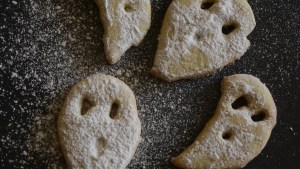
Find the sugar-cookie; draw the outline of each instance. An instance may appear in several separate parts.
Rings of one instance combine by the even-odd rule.
[[[151,24],[151,5],[149,0],[94,0],[99,8],[100,16],[104,29],[104,44],[105,52],[107,60],[110,64],[116,63],[127,50],[132,46],[138,46],[145,36]]]
[[[162,28],[156,55],[151,73],[154,76],[170,82],[182,79],[191,79],[200,77],[216,71],[240,58],[246,51],[250,45],[247,35],[251,33],[255,26],[255,19],[251,8],[246,0],[173,0],[167,11]]]
[[[276,123],[276,119],[277,113],[274,101],[267,87],[263,84],[254,76],[242,74],[238,74],[224,78],[221,85],[222,94],[214,115],[211,120],[207,123],[203,130],[192,144],[181,154],[172,160],[172,163],[179,168],[194,169],[221,168],[241,168],[258,155],[266,144]]]
[[[94,168],[108,169],[125,168],[131,160],[140,141],[141,125],[138,117],[135,98],[133,93],[129,87],[123,82],[111,76],[101,74],[97,74],[84,79],[73,87],[67,97],[58,119],[58,132],[60,144],[63,154],[69,168],[83,168],[87,169]]]

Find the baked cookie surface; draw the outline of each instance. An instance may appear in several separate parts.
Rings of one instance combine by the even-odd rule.
[[[104,28],[104,40],[103,38],[105,52],[107,60],[111,64],[113,64],[120,60],[122,55],[132,46],[138,46],[145,36],[149,29],[151,24],[151,5],[149,0],[94,0],[99,8],[100,17]]]
[[[182,79],[191,79],[200,77],[214,72],[233,62],[241,57],[246,51],[250,45],[247,35],[251,33],[255,26],[255,19],[250,6],[246,0],[174,0],[169,7],[165,16],[160,36],[157,50],[153,66],[151,70],[151,75],[170,82]]]
[[[214,115],[208,122],[194,142],[183,152],[172,160],[172,163],[179,168],[194,169],[219,168],[242,168],[260,153],[266,144],[276,123],[277,110],[273,99],[267,87],[254,76],[242,74],[238,74],[224,78],[221,85],[222,94]]]
[[[140,141],[141,125],[138,117],[135,98],[133,93],[129,87],[123,82],[111,76],[100,74],[96,74],[88,77],[77,84],[72,88],[67,97],[59,115],[58,122],[58,133],[60,145],[65,159],[69,168],[104,168],[106,169],[125,168],[131,160]]]

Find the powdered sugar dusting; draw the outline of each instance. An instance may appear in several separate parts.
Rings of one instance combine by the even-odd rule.
[[[142,43],[138,47],[129,49],[121,60],[116,65],[107,65],[102,42],[103,32],[97,5],[91,0],[14,0],[18,3],[13,5],[12,1],[4,1],[0,3],[0,118],[0,168],[67,168],[58,145],[56,125],[58,113],[71,87],[88,76],[99,72],[112,75],[124,81],[133,91],[136,96],[139,117],[142,123],[142,139],[135,155],[128,168],[173,168],[170,162],[171,157],[176,156],[182,152],[186,146],[190,145],[213,114],[219,99],[219,86],[221,78],[236,73],[248,73],[260,78],[269,88],[277,105],[279,120],[268,145],[258,157],[248,164],[250,168],[260,167],[265,168],[293,168],[299,161],[298,141],[299,131],[297,118],[299,114],[297,101],[300,95],[299,74],[300,57],[299,50],[300,43],[297,32],[299,25],[299,9],[293,2],[280,0],[276,1],[251,0],[250,2],[258,23],[254,32],[249,36],[252,46],[244,56],[236,63],[213,75],[195,80],[178,82],[170,84],[156,79],[149,75],[157,47],[157,40],[165,13],[171,0],[152,0],[152,26]]]

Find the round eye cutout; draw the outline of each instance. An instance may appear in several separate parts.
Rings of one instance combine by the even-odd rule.
[[[125,4],[124,9],[127,13],[133,12],[134,10],[134,9],[133,5],[129,4]]]
[[[264,110],[262,111],[260,111],[251,116],[251,118],[254,122],[258,122],[266,120],[268,117],[268,113]]]
[[[201,5],[201,9],[206,10],[210,9],[217,1],[215,0],[204,0]]]
[[[114,120],[119,118],[121,116],[120,111],[120,106],[118,102],[113,102],[112,106],[111,104],[110,115],[109,113],[110,118]]]
[[[233,102],[232,105],[231,105],[233,109],[238,109],[242,107],[247,107],[248,106],[248,102],[245,97],[246,96],[242,96],[240,97]]]
[[[91,99],[84,98],[81,104],[81,115],[85,115],[91,108],[95,106],[95,104],[94,103],[89,100]]]
[[[222,32],[224,35],[228,35],[235,31],[237,28],[238,30],[239,25],[235,22],[231,22],[228,24],[224,24],[222,27]]]

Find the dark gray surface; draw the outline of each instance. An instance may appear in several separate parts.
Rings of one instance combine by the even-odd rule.
[[[180,81],[171,84],[152,78],[149,74],[157,45],[157,38],[163,19],[166,10],[171,1],[152,0],[152,26],[143,42],[139,47],[130,49],[121,61],[111,66],[107,65],[103,51],[103,45],[101,41],[103,33],[96,6],[92,1],[82,0],[77,1],[69,0],[49,0],[43,1],[31,0],[14,3],[10,1],[0,2],[0,138],[0,168],[46,168],[65,167],[64,161],[58,148],[55,125],[57,114],[66,94],[73,85],[83,78],[97,72],[101,72],[113,75],[123,80],[132,88],[136,95],[141,120],[143,125],[142,134],[143,139],[134,158],[128,168],[171,168],[170,158],[177,155],[193,141],[212,115],[220,95],[219,86],[222,77],[238,73],[246,73],[251,74],[261,79],[271,91],[278,109],[278,122],[267,145],[259,156],[249,163],[246,168],[300,168],[300,141],[299,137],[300,125],[300,79],[300,49],[300,2],[296,0],[253,0],[249,1],[256,17],[257,25],[249,37],[252,44],[250,48],[242,58],[234,64],[212,75],[195,80]]]

